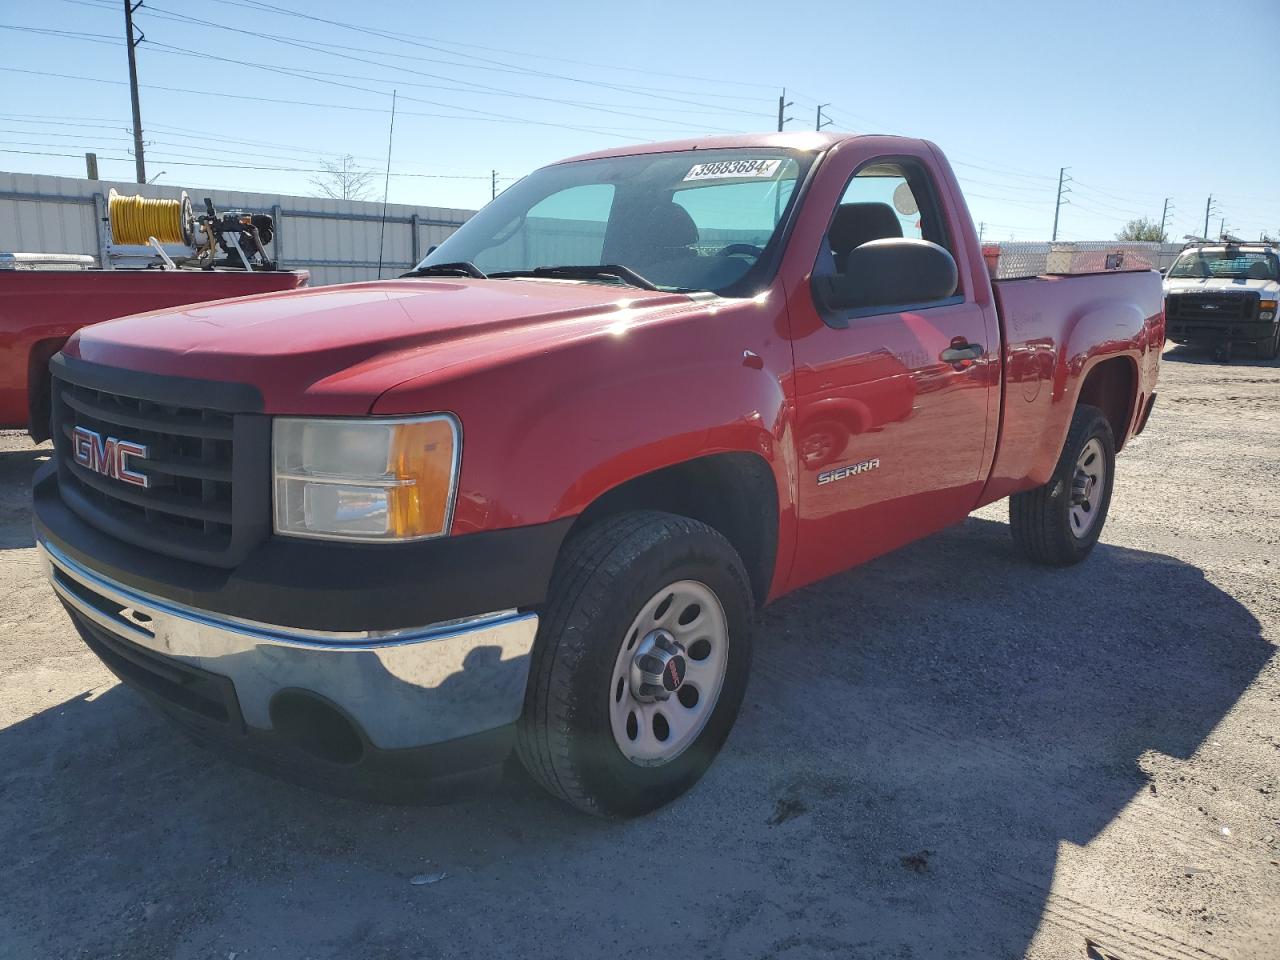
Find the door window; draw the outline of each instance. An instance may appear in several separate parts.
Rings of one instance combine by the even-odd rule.
[[[842,273],[850,252],[856,247],[875,239],[904,237],[928,240],[942,246],[955,256],[936,201],[932,181],[922,165],[907,159],[873,161],[861,167],[851,179],[832,217],[822,255],[825,262],[818,265],[820,273]]]

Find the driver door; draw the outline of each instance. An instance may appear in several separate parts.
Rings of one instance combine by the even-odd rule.
[[[815,284],[806,282],[790,305],[794,337],[798,477],[798,546],[792,581],[797,586],[842,570],[963,519],[977,502],[994,445],[993,420],[997,400],[999,339],[988,283],[977,284],[968,270],[970,254],[953,239],[973,229],[966,223],[948,222],[928,155],[870,157],[856,164],[824,211],[828,214],[814,260],[813,278],[842,271],[850,250],[868,241],[892,237],[916,237],[940,244],[958,261],[959,287],[951,297],[888,307],[830,309],[814,296]]]

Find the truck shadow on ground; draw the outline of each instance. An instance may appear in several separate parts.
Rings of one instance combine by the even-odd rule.
[[[1221,358],[1211,347],[1174,345],[1167,348],[1161,357],[1162,361],[1203,365],[1275,368],[1280,367],[1280,358],[1261,358],[1252,346],[1243,346],[1233,349],[1229,358]]]
[[[31,498],[31,478],[37,468],[47,461],[52,451],[48,444],[38,447],[32,446],[27,449],[0,451],[0,550],[34,546],[30,514]]]
[[[323,957],[597,957],[630,942],[691,957],[1019,957],[1042,921],[1061,843],[1087,844],[1149,787],[1141,762],[1149,751],[1186,759],[1200,747],[1274,653],[1251,614],[1194,568],[1167,556],[1102,545],[1085,565],[1068,570],[1029,569],[1013,556],[1005,525],[973,518],[960,527],[785,599],[762,614],[753,677],[739,725],[710,774],[689,796],[644,821],[608,823],[573,815],[514,775],[497,791],[449,807],[379,807],[313,793],[226,764],[198,751],[123,687],[73,699],[0,732],[0,843],[12,859],[0,882],[0,929],[8,929],[13,955],[244,956]],[[413,887],[410,877],[444,871],[440,883]]]

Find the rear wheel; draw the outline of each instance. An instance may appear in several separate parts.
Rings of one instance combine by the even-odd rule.
[[[1075,412],[1059,461],[1049,482],[1037,489],[1017,494],[1010,498],[1010,527],[1016,547],[1030,560],[1047,565],[1063,566],[1078,563],[1087,557],[1098,540],[1108,512],[1114,476],[1115,446],[1110,423],[1100,410],[1088,405],[1080,405]]]
[[[743,564],[733,547],[715,530],[693,519],[655,512],[635,512],[611,518],[586,529],[567,545],[553,580],[535,648],[518,743],[519,757],[533,778],[548,791],[584,811],[603,816],[637,816],[677,798],[701,777],[726,739],[743,699],[751,655],[751,592]]]

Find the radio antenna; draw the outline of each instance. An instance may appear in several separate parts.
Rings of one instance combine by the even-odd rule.
[[[379,242],[378,270],[377,279],[381,279],[383,263],[383,256],[388,197],[392,147],[396,106],[396,90],[393,89],[393,94],[388,142],[386,170],[384,181],[384,193]]]

